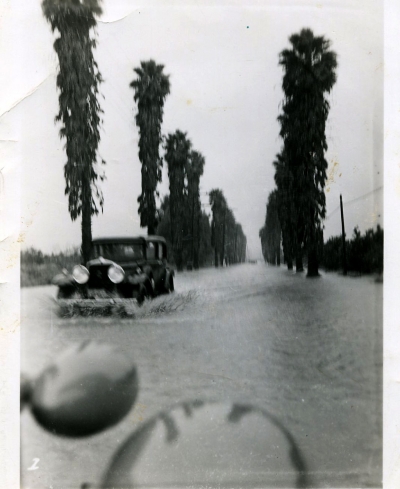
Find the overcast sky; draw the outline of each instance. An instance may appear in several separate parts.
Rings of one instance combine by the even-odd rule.
[[[331,108],[327,125],[328,150],[327,215],[325,237],[340,234],[339,194],[343,194],[347,235],[357,225],[363,230],[383,222],[382,195],[383,111],[383,19],[380,1],[305,1],[211,2],[137,2],[122,0],[105,0],[103,4],[104,12],[98,23],[98,46],[94,54],[105,81],[101,87],[104,116],[100,154],[108,163],[104,168],[107,178],[102,187],[105,199],[104,214],[93,219],[93,236],[140,234],[137,200],[141,188],[140,163],[138,157],[138,132],[134,122],[135,108],[130,83],[134,77],[133,68],[151,58],[165,66],[164,72],[170,75],[171,92],[165,103],[162,132],[167,134],[178,129],[187,132],[194,148],[204,155],[206,162],[201,188],[204,193],[217,187],[222,189],[229,204],[247,236],[251,255],[257,258],[261,254],[258,233],[264,222],[266,201],[274,186],[272,163],[281,146],[277,118],[280,112],[282,71],[278,64],[279,52],[289,46],[288,37],[306,26],[332,41],[332,48],[338,55],[337,81],[330,96]],[[49,252],[80,244],[80,222],[71,223],[64,194],[63,166],[66,158],[54,121],[58,106],[58,95],[56,89],[57,59],[52,46],[53,36],[41,12],[40,2],[13,1],[20,4],[20,25],[8,34],[18,42],[19,55],[5,60],[19,75],[10,89],[11,97],[0,105],[0,129],[4,154],[12,156],[13,140],[20,140],[18,157],[22,158],[22,196],[21,203],[23,248],[33,246]],[[162,196],[168,191],[168,179],[166,172],[159,189]],[[7,112],[12,99],[14,107]]]

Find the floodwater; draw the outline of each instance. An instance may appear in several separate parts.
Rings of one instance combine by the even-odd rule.
[[[370,277],[348,277],[322,273],[319,279],[306,279],[304,275],[261,264],[246,264],[220,269],[207,269],[196,272],[183,272],[176,276],[174,294],[158,298],[144,305],[135,319],[79,317],[64,319],[57,316],[53,286],[22,289],[22,338],[21,371],[34,379],[45,366],[70,344],[89,339],[105,341],[116,345],[136,362],[140,381],[139,395],[134,408],[119,425],[98,435],[79,440],[60,438],[41,430],[27,409],[21,415],[21,487],[28,489],[45,488],[60,489],[79,488],[83,482],[98,484],[111,456],[142,421],[179,401],[190,399],[218,400],[251,403],[264,409],[276,417],[293,436],[307,463],[310,485],[314,487],[380,487],[382,475],[382,312],[383,288]],[[39,459],[37,470],[29,470],[35,458]]]

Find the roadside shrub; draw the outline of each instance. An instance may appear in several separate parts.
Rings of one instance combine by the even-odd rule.
[[[357,226],[353,232],[352,240],[346,240],[346,253],[347,267],[348,271],[356,272],[361,274],[378,273],[383,273],[383,248],[384,242],[383,229],[378,225],[376,230],[368,229],[362,236]],[[342,259],[342,238],[339,236],[329,238],[324,245],[323,256],[323,265],[328,270],[340,270],[343,268]]]
[[[324,266],[327,270],[337,270],[342,267],[342,238],[338,236],[334,237],[330,237],[324,245],[322,262]]]

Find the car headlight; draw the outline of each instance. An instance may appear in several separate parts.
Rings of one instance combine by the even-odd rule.
[[[77,265],[73,268],[72,275],[75,281],[79,284],[85,284],[89,279],[89,274],[90,276],[88,269],[82,265]]]
[[[111,265],[108,270],[108,276],[111,282],[115,283],[116,284],[122,282],[124,278],[125,274],[124,270],[118,265]]]

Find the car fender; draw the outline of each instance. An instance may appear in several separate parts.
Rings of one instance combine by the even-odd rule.
[[[60,287],[66,287],[77,286],[77,284],[72,275],[63,273],[61,273],[52,278],[52,284],[57,286]]]
[[[171,276],[173,279],[174,275],[174,271],[167,268],[165,271],[165,282],[167,282]]]

